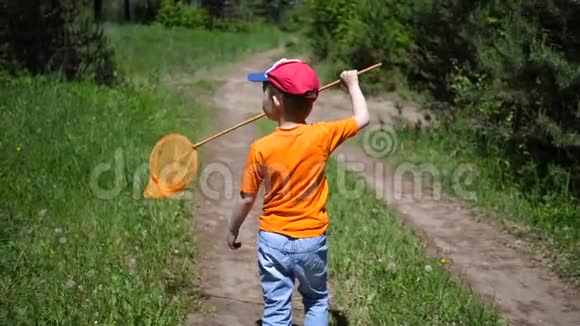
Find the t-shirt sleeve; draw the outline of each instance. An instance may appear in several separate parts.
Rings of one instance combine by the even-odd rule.
[[[328,154],[332,153],[339,145],[349,138],[355,136],[359,129],[357,121],[354,117],[344,119],[340,120],[331,122],[326,122],[321,125],[323,128],[325,137],[326,145],[326,149]]]
[[[259,156],[255,144],[251,145],[246,161],[246,164],[242,176],[242,180],[240,190],[242,193],[253,194],[257,193],[260,187],[263,177],[261,170],[261,165]]]

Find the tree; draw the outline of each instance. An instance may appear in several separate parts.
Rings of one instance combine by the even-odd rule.
[[[224,16],[224,9],[228,3],[227,2],[226,0],[203,0],[202,2],[202,6],[206,9],[210,16],[215,17],[220,17],[220,18]]]
[[[131,4],[130,0],[124,0],[124,17],[126,21],[131,21]]]
[[[9,1],[5,5],[0,4],[0,57],[0,61],[9,72],[25,69],[34,74],[43,74],[57,72],[67,79],[72,80],[87,77],[93,77],[98,81],[108,83],[114,81],[114,71],[113,52],[109,47],[101,26],[94,24],[91,16],[87,17],[83,14],[91,10],[91,1],[67,0],[40,1],[36,0]]]
[[[94,0],[94,18],[96,22],[101,22],[102,20],[102,16],[103,4],[102,0]]]

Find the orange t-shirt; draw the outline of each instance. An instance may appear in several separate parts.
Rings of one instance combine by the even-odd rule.
[[[259,225],[261,230],[283,234],[295,238],[315,237],[324,234],[328,225],[328,216],[325,208],[328,195],[328,185],[325,174],[326,161],[335,148],[348,138],[358,134],[358,125],[355,119],[351,117],[343,120],[300,125],[292,129],[277,129],[272,133],[254,142],[251,146],[242,178],[241,191],[250,194],[257,194],[262,183],[265,187],[263,207]]]

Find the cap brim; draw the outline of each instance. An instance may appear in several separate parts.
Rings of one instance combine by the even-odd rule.
[[[257,73],[252,73],[248,74],[248,80],[252,82],[263,82],[267,81],[267,78],[266,73],[262,72],[255,72]]]

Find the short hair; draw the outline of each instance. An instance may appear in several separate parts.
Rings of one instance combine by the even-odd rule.
[[[305,96],[289,94],[281,90],[275,86],[271,83],[266,81],[267,82],[263,82],[263,90],[269,92],[269,95],[273,95],[272,92],[273,90],[282,95],[282,100],[285,106],[289,113],[294,114],[299,114],[307,111],[311,109],[313,105],[313,101],[305,97]]]

